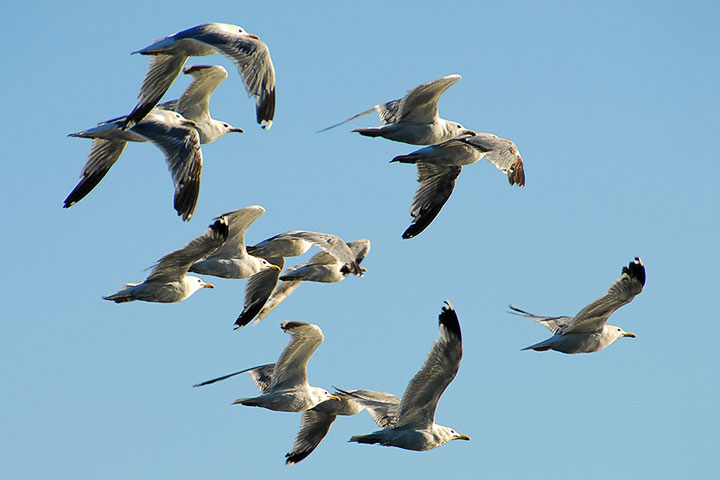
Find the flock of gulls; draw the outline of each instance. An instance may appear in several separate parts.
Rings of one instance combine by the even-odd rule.
[[[256,119],[263,129],[271,128],[275,107],[275,74],[267,45],[239,26],[210,22],[165,37],[136,52],[150,57],[150,67],[141,85],[137,105],[130,113],[69,136],[93,139],[80,181],[64,201],[64,208],[71,207],[94,189],[122,154],[127,142],[152,142],[162,151],[175,184],[174,208],[183,220],[190,221],[198,201],[203,158],[200,146],[242,129],[210,116],[209,103],[212,93],[229,75],[223,67],[215,65],[184,66],[189,57],[223,54],[236,65],[249,96],[256,100]],[[301,427],[286,458],[287,465],[302,461],[319,445],[337,416],[355,415],[365,409],[380,429],[370,434],[352,436],[350,442],[381,445],[421,451],[436,448],[454,439],[471,440],[467,435],[435,423],[435,412],[441,395],[456,376],[462,356],[462,339],[458,316],[448,300],[439,314],[439,334],[421,368],[410,381],[401,398],[386,392],[336,389],[334,393],[307,383],[307,361],[325,337],[317,325],[299,322],[283,322],[280,328],[292,337],[276,362],[240,371],[197,384],[202,387],[247,372],[260,391],[259,396],[236,399],[233,403],[288,412],[302,412]],[[120,303],[137,300],[168,303],[185,300],[198,290],[215,286],[187,273],[246,280],[244,301],[234,325],[239,328],[265,317],[305,281],[336,283],[351,275],[363,276],[365,269],[360,265],[370,249],[369,239],[346,242],[334,234],[297,230],[280,233],[252,246],[245,244],[246,229],[266,211],[260,206],[251,206],[217,216],[207,230],[183,247],[162,257],[144,281],[125,285],[123,289],[103,299]],[[382,126],[353,129],[360,135],[425,146],[408,154],[395,157],[392,162],[416,164],[418,184],[411,206],[411,224],[401,236],[406,239],[415,237],[429,226],[449,198],[462,168],[485,158],[507,175],[510,185],[525,186],[523,160],[513,142],[488,133],[479,133],[438,115],[438,98],[462,77],[451,75],[413,87],[404,97],[378,105],[321,131],[326,131],[376,111]],[[548,317],[533,315],[511,304],[512,313],[533,319],[553,332],[550,338],[522,350],[586,353],[600,351],[619,338],[636,336],[606,323],[611,314],[643,291],[646,271],[639,257],[635,257],[603,296],[583,308],[573,317]],[[181,71],[193,79],[179,99],[158,103]],[[305,254],[313,247],[320,249],[307,263],[285,268],[285,259]]]

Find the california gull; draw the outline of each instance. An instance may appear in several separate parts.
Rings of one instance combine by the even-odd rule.
[[[205,23],[167,36],[136,52],[145,55],[151,55],[150,67],[144,79],[138,96],[139,102],[127,119],[125,125],[129,127],[138,122],[156,105],[177,77],[189,56],[203,56],[221,53],[230,59],[237,67],[249,95],[256,98],[256,120],[265,129],[269,129],[273,121],[275,106],[275,73],[267,45],[261,41],[257,35],[248,33],[239,26],[221,23]]]
[[[200,144],[208,144],[220,138],[229,133],[243,133],[243,129],[234,127],[227,122],[212,118],[209,109],[210,98],[215,89],[227,78],[227,71],[220,65],[197,65],[183,68],[183,73],[193,76],[193,80],[183,93],[178,99],[162,103],[157,107],[178,112],[184,117],[195,122],[200,138]]]
[[[340,275],[346,275],[351,273],[362,276],[364,270],[359,266],[354,253],[346,243],[337,235],[301,230],[292,230],[267,239],[252,247],[247,247],[248,254],[257,257],[263,258],[272,264],[277,266],[278,270],[266,270],[257,274],[250,279],[246,288],[245,307],[235,323],[237,329],[246,325],[257,316],[270,297],[278,282],[280,273],[285,263],[284,257],[301,255],[314,245],[322,249],[324,253],[336,260]]]
[[[222,217],[216,220],[202,235],[194,239],[184,247],[161,258],[145,281],[125,285],[124,289],[103,299],[121,303],[136,300],[167,303],[178,302],[184,300],[201,288],[215,288],[212,284],[207,283],[196,277],[186,274],[190,266],[198,260],[210,254],[222,245],[228,236],[228,225],[226,219]]]
[[[227,241],[215,252],[204,259],[197,262],[190,267],[189,272],[226,278],[240,279],[249,278],[245,288],[244,307],[237,321],[244,322],[243,314],[251,310],[258,312],[266,302],[278,280],[281,268],[263,258],[249,254],[246,249],[245,242],[245,235],[248,228],[257,218],[265,212],[264,208],[256,205],[230,212],[221,216],[227,219],[229,227],[229,233]]]
[[[460,135],[474,132],[466,129],[458,123],[440,118],[438,112],[438,102],[440,97],[446,90],[460,79],[461,75],[453,74],[422,84],[410,90],[403,98],[377,105],[344,121],[327,128],[322,131],[338,126],[375,111],[384,125],[379,127],[357,128],[352,131],[368,137],[382,137],[390,140],[419,145],[433,145]]]
[[[384,428],[390,425],[395,421],[400,400],[397,396],[389,393],[366,390],[338,390],[336,394],[340,401],[333,399],[326,400],[303,412],[300,429],[295,437],[292,450],[286,454],[286,464],[296,464],[311,454],[327,434],[332,424],[338,416],[352,416],[366,409],[373,420],[379,427]],[[271,383],[275,364],[267,364],[226,375],[194,385],[196,387],[207,385],[244,373],[248,373],[255,384],[261,392],[267,391]]]
[[[338,282],[346,278],[349,274],[348,269],[343,269],[344,264],[328,253],[322,251],[310,258],[307,263],[298,265],[287,270],[279,277],[281,281],[263,307],[257,317],[257,322],[266,316],[300,286],[303,281],[330,283]],[[366,239],[355,240],[346,243],[355,256],[355,260],[359,266],[370,249],[370,241]]]
[[[450,427],[435,424],[434,420],[437,404],[441,395],[457,374],[462,356],[462,346],[461,333],[458,318],[450,302],[446,300],[439,318],[439,336],[430,351],[422,367],[409,383],[401,400],[397,418],[390,426],[370,434],[353,436],[350,440],[352,442],[390,446],[419,451],[430,450],[455,439],[470,440],[469,436],[458,433]],[[362,399],[356,399],[362,404]]]
[[[568,354],[596,352],[605,348],[619,338],[624,337],[637,338],[634,333],[626,332],[620,327],[606,324],[610,315],[622,306],[631,302],[643,289],[646,278],[644,265],[639,257],[635,257],[634,261],[622,269],[621,276],[611,286],[606,295],[594,301],[585,307],[573,317],[560,316],[556,317],[546,317],[533,315],[510,304],[510,308],[519,314],[534,319],[552,332],[553,336],[542,342],[526,347],[521,350],[531,349],[538,351],[553,350]]]
[[[413,222],[401,236],[406,239],[412,238],[420,233],[433,221],[449,198],[463,166],[477,162],[485,157],[500,170],[507,174],[510,185],[516,184],[522,188],[526,183],[522,158],[513,142],[487,133],[480,133],[457,137],[439,144],[420,149],[410,154],[395,157],[391,162],[416,163],[419,185],[414,196],[411,208],[411,217]]]
[[[192,217],[198,199],[203,158],[200,146],[200,138],[194,122],[173,111],[156,108],[151,111],[141,122],[126,130],[122,126],[126,117],[121,117],[101,123],[93,128],[68,135],[73,137],[92,138],[93,140],[89,155],[81,173],[81,180],[65,200],[63,208],[69,208],[83,198],[101,181],[123,152],[128,142],[142,142],[151,141],[163,151],[169,169],[172,175],[175,188],[174,207],[178,214],[186,221]]]
[[[323,333],[317,325],[300,322],[285,322],[280,325],[283,331],[291,335],[291,340],[281,354],[274,366],[270,364],[252,368],[197,384],[196,386],[206,385],[242,373],[250,373],[261,394],[257,397],[236,399],[232,404],[238,404],[261,407],[276,411],[297,412],[305,411],[327,400],[341,400],[337,395],[332,395],[322,388],[310,386],[307,379],[307,365],[309,358],[324,339]]]

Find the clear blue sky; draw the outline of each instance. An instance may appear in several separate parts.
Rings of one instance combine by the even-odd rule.
[[[720,5],[716,2],[352,2],[145,2],[52,2],[41,7],[9,2],[0,21],[4,34],[3,62],[4,224],[0,361],[2,373],[0,461],[5,479],[308,478],[319,475],[351,479],[447,476],[494,478],[585,478],[717,478],[720,422],[718,287],[720,104]],[[254,109],[231,62],[220,55],[190,60],[190,64],[221,63],[231,73],[212,98],[212,114],[246,130],[203,147],[204,167],[198,207],[190,223],[182,223],[171,208],[172,185],[160,152],[150,144],[132,144],[96,190],[70,210],[60,208],[86,160],[91,141],[64,136],[132,110],[148,59],[129,55],[160,37],[208,21],[235,23],[260,36],[269,46],[277,73],[277,112],[272,130],[263,132],[254,122]],[[278,326],[284,320],[318,323],[326,337],[309,364],[312,385],[375,389],[401,394],[437,336],[437,316],[445,299],[454,303],[462,326],[465,353],[459,373],[440,401],[435,420],[473,438],[424,453],[346,443],[350,436],[376,429],[367,414],[338,420],[316,452],[295,467],[283,465],[301,416],[230,405],[232,399],[256,394],[247,376],[197,390],[192,384],[232,371],[274,361],[289,339]],[[201,234],[215,215],[255,203],[268,210],[247,232],[250,244],[289,229],[307,229],[372,240],[366,276],[331,285],[305,284],[261,324],[234,332],[231,327],[241,308],[245,280],[221,280],[181,304],[113,304],[100,299],[128,282],[143,280],[154,260]],[[505,177],[485,160],[465,168],[447,205],[429,228],[414,240],[402,240],[416,183],[414,167],[387,162],[415,147],[350,133],[350,128],[378,124],[373,116],[319,135],[313,132],[378,103],[400,97],[412,86],[455,72],[464,77],[441,98],[440,114],[471,128],[514,140],[525,160],[527,187],[510,187]],[[539,324],[505,313],[510,302],[540,314],[572,315],[606,290],[633,256],[641,256],[647,268],[646,290],[611,320],[636,335],[595,354],[572,356],[519,350],[549,336]],[[165,98],[177,98],[189,81],[180,77]]]

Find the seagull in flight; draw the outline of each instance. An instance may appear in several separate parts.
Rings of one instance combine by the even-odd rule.
[[[401,236],[405,239],[413,238],[424,230],[435,218],[450,197],[463,166],[475,163],[485,158],[507,175],[510,185],[516,184],[520,187],[525,186],[525,176],[522,158],[513,142],[488,133],[474,133],[460,136],[441,143],[423,148],[409,154],[395,157],[391,162],[408,163],[415,164],[418,172],[417,180],[419,184],[411,206],[411,218],[413,222]]]
[[[134,53],[151,56],[150,66],[141,86],[138,104],[125,120],[124,127],[129,128],[143,119],[159,101],[177,77],[188,58],[192,56],[203,56],[221,53],[230,59],[237,67],[249,96],[256,98],[256,120],[265,129],[270,129],[273,120],[275,107],[275,76],[274,69],[267,46],[257,35],[248,33],[240,26],[221,23],[205,23],[165,37]]]
[[[459,123],[440,118],[438,112],[438,102],[440,97],[446,90],[460,79],[461,75],[453,74],[422,84],[410,90],[403,98],[377,105],[346,120],[321,130],[325,131],[338,126],[375,111],[377,112],[383,125],[379,127],[357,128],[353,130],[364,136],[375,137],[380,137],[400,142],[419,145],[434,145],[461,135],[475,133],[471,130],[467,130]]]
[[[625,332],[621,327],[605,324],[611,314],[621,307],[631,302],[643,289],[646,278],[645,268],[639,256],[622,269],[621,276],[610,287],[606,295],[594,301],[585,307],[573,317],[562,316],[556,317],[545,317],[532,314],[513,305],[509,306],[516,314],[534,319],[552,332],[553,336],[544,341],[522,349],[540,351],[553,350],[567,354],[596,352],[605,348],[618,339],[625,337],[636,338],[635,333]]]
[[[439,327],[440,335],[432,347],[422,367],[410,381],[401,399],[396,420],[390,426],[366,435],[358,435],[351,437],[350,442],[390,446],[419,451],[434,449],[453,440],[470,440],[469,436],[457,432],[452,428],[435,424],[435,412],[441,395],[457,374],[462,356],[462,341],[458,317],[450,302],[446,301],[439,316]],[[355,399],[363,405],[362,398]]]
[[[324,339],[323,333],[317,325],[300,322],[285,322],[280,325],[283,331],[291,335],[291,340],[281,354],[277,362],[245,370],[200,383],[196,387],[206,385],[220,381],[242,373],[249,373],[254,382],[260,391],[261,395],[256,397],[236,399],[232,404],[238,404],[261,407],[276,411],[295,412],[304,412],[327,400],[340,401],[340,397],[332,394],[321,388],[310,386],[307,379],[307,364],[310,357]]]
[[[201,288],[215,288],[212,284],[206,283],[197,277],[186,275],[189,268],[196,261],[212,253],[224,243],[228,236],[228,227],[227,220],[221,217],[211,224],[204,234],[194,239],[184,247],[161,258],[145,281],[125,285],[124,289],[103,299],[120,303],[136,300],[151,302],[173,303],[184,300]]]

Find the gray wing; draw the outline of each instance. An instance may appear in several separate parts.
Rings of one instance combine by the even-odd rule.
[[[435,410],[441,395],[457,374],[462,356],[462,343],[459,322],[456,314],[450,302],[446,301],[439,318],[440,334],[430,351],[422,367],[413,378],[406,389],[400,403],[397,420],[395,427],[410,425],[418,428],[429,427],[434,423]]]
[[[324,339],[321,329],[316,325],[299,322],[283,322],[280,327],[291,336],[291,340],[278,359],[273,372],[273,381],[270,387],[272,391],[288,388],[292,388],[298,385],[307,385],[307,364],[310,357]]]
[[[574,318],[571,324],[563,333],[576,332],[592,332],[602,329],[609,316],[619,308],[624,305],[631,302],[642,290],[645,284],[646,276],[644,265],[639,257],[635,257],[634,261],[622,269],[621,276],[611,286],[606,295],[594,301],[580,311]]]
[[[316,232],[295,230],[287,232],[278,236],[280,238],[299,238],[310,242],[320,248],[325,252],[336,258],[339,262],[343,263],[346,270],[357,275],[362,275],[362,271],[356,261],[353,252],[341,238],[335,235]]]
[[[563,334],[572,321],[572,317],[562,316],[553,317],[539,316],[532,314],[521,309],[514,305],[509,305],[509,308],[513,310],[513,314],[531,318],[548,329],[554,334]]]
[[[214,91],[228,76],[227,71],[222,66],[214,65],[212,66],[204,65],[185,67],[184,72],[194,77],[192,82],[178,100],[173,109],[186,118],[197,122],[210,120],[209,107],[209,101],[211,96]]]
[[[235,325],[235,329],[240,328],[248,324],[263,308],[270,297],[278,281],[280,274],[280,269],[273,265],[273,268],[267,268],[251,276],[248,281],[245,288],[244,305],[243,310],[236,320]]]
[[[353,399],[366,409],[375,423],[382,429],[393,426],[396,421],[401,399],[395,395],[388,393],[369,390],[359,390],[345,391],[337,389],[341,393]]]
[[[226,221],[222,217],[210,225],[208,229],[200,236],[194,239],[182,248],[162,257],[158,262],[151,272],[146,281],[156,281],[167,282],[179,280],[185,275],[192,264],[206,257],[217,249],[226,239],[228,235],[228,226]]]
[[[461,171],[462,166],[439,166],[422,162],[416,164],[418,172],[418,179],[419,185],[414,196],[411,208],[411,218],[413,222],[401,236],[406,239],[412,238],[420,233],[433,221],[449,198],[454,188],[456,180]]]
[[[247,247],[247,252],[252,255],[267,259],[269,262],[271,258],[276,258],[298,256],[305,253],[312,247],[312,243],[301,238],[288,237],[284,237],[282,233],[264,240],[256,245]]]
[[[295,437],[292,450],[286,454],[286,464],[291,465],[299,462],[311,454],[327,434],[331,425],[337,417],[336,415],[311,409],[303,412],[300,429]]]
[[[461,137],[457,138],[458,141],[468,144],[482,153],[484,153],[486,158],[499,169],[508,175],[508,180],[511,185],[516,184],[522,188],[525,183],[525,177],[523,161],[516,146],[512,141],[498,137],[494,135],[485,133],[480,133],[475,136]]]
[[[210,380],[193,385],[195,387],[203,386],[227,379],[243,373],[248,373],[259,390],[263,394],[268,393],[270,384],[272,379],[272,374],[275,364],[267,364],[261,366],[255,367],[226,375]]]
[[[217,218],[224,217],[227,219],[229,230],[228,238],[224,245],[216,251],[213,257],[220,258],[244,258],[247,254],[245,243],[245,238],[246,232],[250,225],[265,212],[265,208],[255,205],[237,210],[218,216]]]
[[[275,107],[275,74],[273,64],[266,44],[253,36],[246,35],[228,34],[224,29],[208,29],[192,38],[202,42],[214,48],[232,60],[238,69],[249,95],[256,98],[256,115],[257,121],[264,129],[270,129],[273,120]]]
[[[167,164],[172,176],[175,189],[174,207],[178,214],[186,221],[192,217],[198,200],[203,159],[200,144],[199,135],[193,124],[177,113],[163,110],[156,110],[145,119],[134,127],[133,131],[143,136],[156,145],[163,151]]]
[[[432,123],[438,116],[438,102],[440,97],[446,90],[460,79],[461,75],[450,75],[420,85],[412,89],[401,99],[397,116],[397,122],[420,124]]]
[[[401,100],[400,98],[386,103],[377,105],[367,110],[353,116],[343,121],[320,130],[315,133],[323,132],[350,122],[356,119],[376,111],[381,121],[385,125],[395,123]]]
[[[299,287],[302,282],[301,280],[291,280],[287,281],[282,281],[275,289],[268,301],[264,305],[258,315],[257,320],[259,321],[265,317]]]
[[[139,123],[157,104],[165,93],[181,72],[183,66],[189,57],[182,55],[152,55],[150,59],[150,65],[142,83],[138,97],[138,103],[131,113],[127,117],[124,124],[124,128],[130,128]]]
[[[76,203],[86,196],[104,177],[121,155],[127,145],[127,141],[117,140],[108,140],[97,138],[93,139],[91,149],[86,162],[81,173],[81,180],[64,201],[64,208],[68,208]]]

